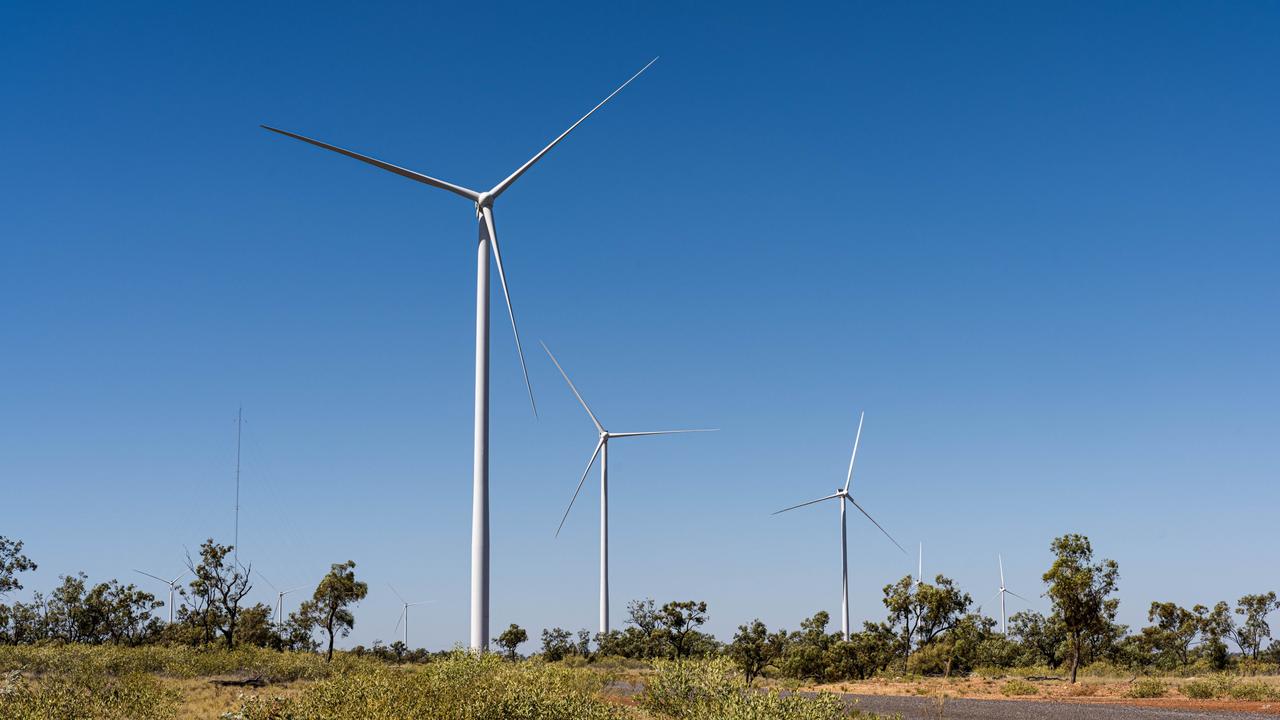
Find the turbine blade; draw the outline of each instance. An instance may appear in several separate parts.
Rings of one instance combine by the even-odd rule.
[[[149,573],[136,569],[134,571],[157,580],[170,585],[169,581]]]
[[[536,403],[532,391],[517,325],[509,292],[505,277],[504,267],[502,261],[491,208],[487,206],[482,209],[483,218],[490,241],[512,326],[522,372],[535,418],[537,417]]]
[[[606,440],[604,437],[601,437],[596,446],[583,473],[579,483],[557,529],[556,534],[557,538],[575,501],[595,460]]]
[[[598,431],[602,433],[606,432],[601,424],[589,407],[578,390],[553,354],[544,342],[540,342],[542,346],[570,387],[572,391],[588,414]]]
[[[998,560],[1000,571],[1000,580],[1001,586],[1003,589],[1005,582],[1004,576],[1003,574],[1002,557],[998,555]]]
[[[859,446],[861,433],[865,412],[861,412],[860,415],[859,423],[855,439],[855,442],[849,465],[846,483],[843,490],[847,493],[850,485],[857,451]]]
[[[1006,589],[1005,592],[1008,594],[1020,599],[1029,604],[1033,602],[1032,601],[1012,591]]]
[[[394,587],[394,586],[389,583],[388,584],[389,587],[398,599],[400,599],[402,603],[406,602],[402,596],[398,592]]]
[[[188,571],[184,571],[184,572],[177,576],[171,581],[166,581],[171,585],[176,583],[176,582],[184,577],[190,573]]]
[[[431,604],[435,602],[434,600],[423,600],[425,601],[420,601],[412,603],[407,604],[411,607],[426,604]]]
[[[771,513],[771,515],[775,515],[802,507],[838,497],[838,494],[833,494],[821,498],[796,505]]]
[[[264,125],[260,125],[263,129],[290,137],[361,161],[424,184],[449,191],[475,202],[479,197],[479,193],[466,188],[388,163],[326,143],[287,131]]]
[[[609,433],[610,437],[629,437],[659,435],[674,434],[705,432],[711,432],[718,431],[718,429],[685,429],[681,430],[656,431],[640,432]]]
[[[507,189],[521,176],[586,119],[615,96],[659,59],[656,57],[647,64],[561,134],[518,169],[492,189],[489,193],[495,198],[501,195]]]
[[[850,496],[844,496],[887,537],[901,551],[905,554],[908,554],[906,550],[863,508]]]
[[[406,608],[402,607],[402,611],[398,618],[397,622],[393,631],[393,635],[397,632],[407,610]]]
[[[270,587],[277,592],[280,590],[264,575],[260,571],[255,569],[254,572],[258,574],[268,585]]]

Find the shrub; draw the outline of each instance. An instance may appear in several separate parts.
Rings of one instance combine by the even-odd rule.
[[[1216,683],[1208,679],[1195,679],[1183,684],[1180,688],[1180,692],[1188,698],[1197,699],[1213,699],[1217,694],[1217,690]]]
[[[1154,678],[1142,678],[1133,683],[1126,694],[1130,698],[1154,698],[1163,697],[1166,693],[1167,689],[1167,685],[1164,681]]]
[[[1005,683],[1001,689],[1001,693],[1007,696],[1025,696],[1036,695],[1040,692],[1037,687],[1029,682],[1022,680],[1015,679]]]
[[[62,673],[47,676],[36,682],[25,680],[18,671],[10,671],[0,683],[0,716],[8,720],[79,720],[90,718],[97,720],[170,720],[176,714],[179,698],[177,691],[162,689],[155,678],[135,673],[114,677],[85,672]]]
[[[844,701],[832,694],[822,693],[815,695],[784,694],[778,690],[758,691],[749,690],[735,664],[726,658],[707,660],[661,661],[655,662],[655,672],[647,678],[646,689],[639,699],[640,706],[655,717],[676,720],[753,720],[760,717],[781,720],[834,720],[850,717],[850,711]]]
[[[1247,681],[1233,684],[1227,691],[1229,697],[1236,700],[1267,701],[1280,699],[1280,691],[1260,681]]]

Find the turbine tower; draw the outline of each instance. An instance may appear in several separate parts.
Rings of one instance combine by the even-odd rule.
[[[923,552],[923,543],[919,542],[918,559],[918,571],[916,583],[917,588],[923,584],[922,562]]]
[[[254,570],[277,594],[276,612],[278,625],[283,623],[282,603],[285,596],[304,588],[306,586],[300,586],[281,591],[259,570]]]
[[[598,441],[556,532],[558,536],[597,456],[601,458],[600,551],[600,571],[599,626],[601,633],[607,633],[609,629],[608,513],[608,444],[611,439],[633,437],[715,431],[711,429],[678,430],[614,433],[606,430],[592,411],[546,344],[541,344],[596,427],[598,434]]]
[[[489,641],[490,550],[488,473],[489,447],[489,254],[491,250],[501,282],[527,390],[536,417],[536,409],[506,280],[494,223],[494,203],[518,179],[588,117],[610,100],[655,62],[655,57],[639,71],[507,177],[488,191],[473,190],[287,131],[263,125],[265,129],[356,159],[417,182],[456,194],[473,204],[478,224],[476,322],[472,534],[470,647],[477,652],[487,649]]]
[[[838,501],[840,508],[840,524],[842,579],[841,617],[843,638],[846,642],[850,639],[849,622],[847,539],[846,500],[856,508],[905,554],[905,549],[849,494],[849,489],[865,413],[861,413],[845,484],[843,488],[837,488],[833,494],[774,512],[775,515],[802,507],[834,499]]]
[[[402,610],[393,633],[400,628],[402,621],[404,626],[403,637],[403,642],[407,650],[410,647],[408,643],[408,632],[409,608],[415,606],[429,603],[430,601],[420,601],[412,603],[406,601],[390,583],[387,583],[391,590],[402,603]]]
[[[1006,588],[1003,570],[1002,556],[998,555],[998,559],[1000,576],[1000,583],[997,595],[1000,601],[1001,620],[1002,634],[1007,635],[1006,608],[1006,595],[1011,595],[1028,603],[1032,602],[1023,597]]]
[[[189,573],[185,571],[171,580],[167,580],[147,572],[135,569],[134,571],[154,579],[165,584],[169,587],[170,598],[169,603],[169,624],[173,624],[174,620],[174,602],[177,585],[177,581]]]

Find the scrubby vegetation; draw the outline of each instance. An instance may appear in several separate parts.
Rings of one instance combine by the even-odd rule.
[[[1096,560],[1088,538],[1068,534],[1053,541],[1054,563],[1043,576],[1050,613],[1018,612],[1004,634],[954,581],[940,574],[928,583],[907,577],[883,587],[884,618],[846,636],[832,631],[826,611],[802,620],[797,630],[771,630],[759,619],[741,625],[727,644],[703,631],[710,610],[704,601],[629,602],[625,628],[602,635],[554,628],[542,631],[540,652],[524,659],[518,649],[529,641],[527,631],[513,623],[494,640],[502,656],[412,650],[399,642],[334,652],[334,643],[356,625],[352,606],[368,592],[351,561],[336,564],[295,612],[273,621],[271,607],[240,605],[251,586],[251,569],[233,561],[232,548],[208,540],[187,564],[191,577],[170,624],[161,620],[162,600],[117,580],[91,584],[83,573],[66,576],[47,596],[37,591],[29,602],[0,602],[0,718],[196,718],[207,714],[179,714],[183,692],[222,675],[255,687],[233,707],[225,693],[216,699],[227,720],[381,717],[676,718],[832,718],[848,716],[849,707],[836,696],[797,693],[807,686],[891,678],[971,678],[986,691],[1015,697],[1041,694],[1041,681],[1050,678],[1141,676],[1116,685],[1133,698],[1178,697],[1270,701],[1280,699],[1279,685],[1246,678],[1276,672],[1280,654],[1267,619],[1280,605],[1274,592],[1246,595],[1237,602],[1187,608],[1168,602],[1151,602],[1147,626],[1136,633],[1117,623],[1119,568],[1112,560]],[[21,587],[20,574],[35,568],[20,542],[0,537],[0,593],[6,601]],[[609,683],[624,676],[636,698],[612,697]],[[1085,684],[1067,695],[1089,695],[1096,689]]]

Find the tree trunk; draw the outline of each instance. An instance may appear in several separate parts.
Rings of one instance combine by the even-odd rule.
[[[1071,683],[1075,684],[1077,680],[1077,671],[1078,671],[1080,655],[1079,648],[1073,644],[1071,668]]]
[[[329,635],[327,654],[326,659],[326,663],[331,661],[334,649],[334,632],[332,628],[328,628],[328,637]]]

